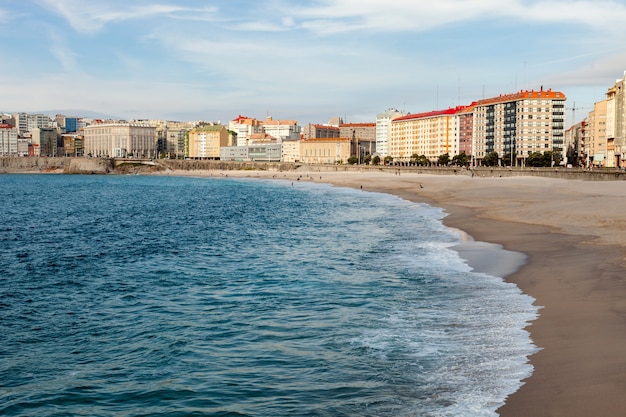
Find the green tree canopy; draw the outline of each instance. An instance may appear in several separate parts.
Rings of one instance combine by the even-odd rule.
[[[453,165],[461,166],[465,166],[469,164],[470,160],[470,158],[465,152],[461,152],[460,154],[454,156],[451,161]]]
[[[496,166],[498,163],[498,153],[494,151],[487,153],[483,159],[482,160],[482,164],[486,166]]]

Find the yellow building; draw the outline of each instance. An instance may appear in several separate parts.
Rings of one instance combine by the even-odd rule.
[[[220,148],[223,147],[228,146],[228,132],[225,126],[221,125],[206,125],[204,126],[196,127],[189,132],[189,152],[188,157],[193,158],[203,158],[220,159]]]
[[[408,162],[412,155],[424,156],[435,163],[441,155],[447,153],[452,157],[458,154],[459,148],[459,131],[457,113],[465,107],[458,107],[445,110],[410,115],[393,119],[391,123],[391,133],[388,144],[389,155],[393,157],[395,161]]]
[[[351,138],[315,138],[315,139],[300,140],[300,161],[304,163],[313,164],[325,164],[346,163],[351,155]]]
[[[607,126],[607,99],[594,103],[594,110],[588,114],[588,125],[589,137],[587,145],[588,149],[588,154],[591,159],[590,165],[597,167],[614,167],[614,158],[613,139],[611,139],[611,148],[610,150],[606,132]]]

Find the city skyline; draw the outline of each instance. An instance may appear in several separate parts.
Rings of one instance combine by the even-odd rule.
[[[301,125],[324,122],[336,115],[348,122],[368,122],[390,106],[415,113],[469,104],[474,100],[527,89],[549,88],[565,92],[568,99],[567,125],[585,116],[626,68],[626,47],[619,42],[625,35],[626,4],[616,1],[443,1],[426,3],[422,1],[337,0],[305,1],[296,5],[280,0],[260,4],[251,1],[215,2],[185,1],[142,2],[55,0],[7,1],[0,5],[0,37],[6,52],[0,66],[4,79],[2,110],[32,112],[65,109],[91,111],[128,119],[213,120],[224,123],[240,114],[255,118],[296,119]]]

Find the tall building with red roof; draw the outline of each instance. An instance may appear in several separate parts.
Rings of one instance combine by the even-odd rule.
[[[399,162],[409,162],[413,155],[424,156],[432,162],[436,162],[440,155],[448,153],[451,157],[459,153],[459,130],[457,114],[466,107],[460,106],[453,108],[409,115],[396,118],[391,121],[391,134],[389,140],[389,155]]]
[[[474,159],[479,161],[491,152],[496,152],[504,164],[520,165],[531,153],[538,152],[553,151],[563,154],[564,127],[566,97],[563,93],[541,88],[538,92],[525,90],[513,94],[503,95],[478,101],[474,104],[473,115],[473,134],[472,155]]]

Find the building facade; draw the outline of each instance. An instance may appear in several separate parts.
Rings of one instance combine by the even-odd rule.
[[[188,156],[189,158],[210,159],[220,159],[220,148],[228,145],[228,133],[226,127],[222,125],[205,125],[192,129],[189,133],[189,151]]]
[[[364,156],[368,154],[373,155],[376,151],[376,123],[351,123],[339,125],[340,137],[351,139],[351,155],[358,157],[359,164],[363,160]]]
[[[325,138],[336,138],[340,137],[339,127],[335,126],[328,125],[312,124],[308,124],[303,128],[302,135],[304,139]]]
[[[160,120],[150,120],[145,123],[155,127],[155,133],[157,144],[157,151],[160,156],[164,156],[170,158],[183,158],[189,153],[188,144],[188,135],[191,130],[201,122],[184,122]]]
[[[282,162],[290,162],[294,163],[300,161],[300,140],[286,140],[282,142]]]
[[[71,157],[82,157],[84,154],[84,137],[82,134],[72,133],[67,133],[61,135],[63,143],[63,148],[64,156]]]
[[[13,116],[19,134],[32,131],[32,129],[39,128],[48,128],[52,126],[52,122],[49,116],[41,114],[15,113]]]
[[[280,143],[284,140],[295,140],[300,139],[301,132],[301,128],[296,120],[273,120],[271,116],[263,122],[262,127],[264,133],[273,137]]]
[[[59,156],[57,140],[58,138],[57,128],[47,127],[45,128],[34,128],[30,130],[31,135],[31,140],[34,150],[34,156],[43,156],[54,157]]]
[[[616,80],[615,84],[608,89],[607,96],[607,136],[608,140],[612,140],[614,151],[614,167],[626,168],[626,102],[626,89],[626,72],[625,70],[623,78]]]
[[[0,156],[18,156],[18,130],[17,128],[7,124],[0,124]]]
[[[607,135],[607,109],[608,99],[594,103],[594,110],[590,112],[587,118],[589,134],[588,146],[589,160],[590,166],[599,167],[615,167],[614,142],[614,138],[608,140]]]
[[[521,91],[517,93],[481,100],[475,103],[473,114],[473,134],[472,155],[475,161],[480,161],[489,153],[496,152],[502,160],[511,161],[512,165],[523,164],[525,159],[532,153],[539,152],[552,151],[563,154],[564,140],[564,126],[566,97],[563,93],[550,90],[541,91]]]
[[[95,124],[85,127],[84,132],[84,152],[86,156],[99,157],[107,157],[124,158],[128,157],[139,158],[157,158],[157,148],[155,132],[155,127],[146,124],[132,123],[117,123],[107,123]]]
[[[401,112],[394,108],[389,108],[384,112],[377,115],[376,120],[376,128],[375,132],[376,136],[376,152],[383,158],[389,155],[389,140],[391,133],[391,120],[408,115],[405,112]]]
[[[389,152],[394,161],[401,162],[410,162],[412,155],[424,156],[433,163],[438,161],[439,156],[447,153],[451,157],[458,154],[459,148],[459,130],[457,113],[464,109],[463,106],[449,109],[409,115],[392,120],[391,136],[389,142]]]
[[[253,134],[260,133],[262,132],[262,126],[261,122],[256,119],[243,116],[239,115],[237,118],[230,121],[228,129],[233,132],[236,136],[236,146],[247,146],[249,137]]]
[[[300,161],[304,163],[313,164],[345,164],[352,154],[351,151],[351,138],[315,138],[317,139],[300,140]]]
[[[243,161],[266,162],[280,162],[282,159],[282,145],[278,143],[257,143],[247,146],[228,146],[220,148],[220,159],[226,161]]]

